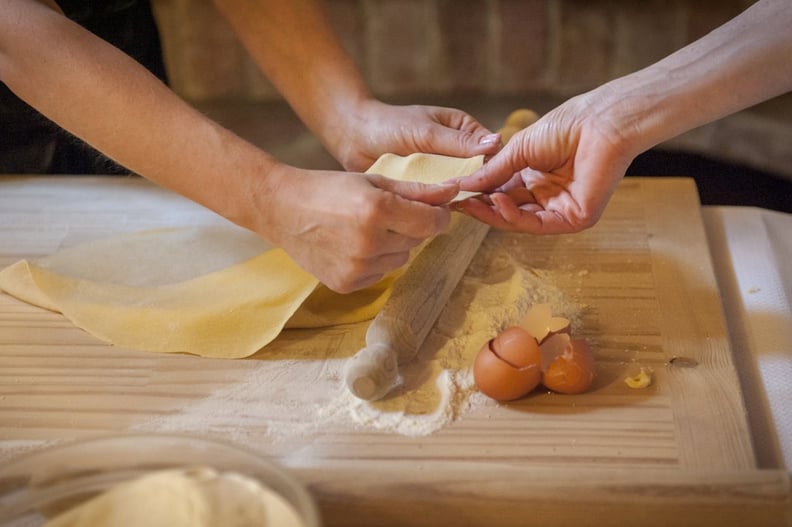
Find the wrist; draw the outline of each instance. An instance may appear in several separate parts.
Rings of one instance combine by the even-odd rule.
[[[378,110],[388,105],[384,103],[367,94],[348,98],[333,107],[333,111],[329,113],[324,125],[318,133],[322,143],[331,155],[346,169],[357,169],[356,160],[358,153],[370,141],[372,126],[376,125],[375,121]]]
[[[295,169],[266,155],[266,158],[251,166],[249,172],[243,177],[236,213],[240,216],[236,219],[228,217],[236,223],[256,233],[271,244],[276,245],[280,244],[276,227],[279,216],[289,209],[288,204],[285,208],[280,206],[287,197],[286,189],[290,184]]]
[[[198,162],[189,167],[191,174],[189,178],[185,178],[184,188],[177,191],[202,204],[235,224],[255,232],[271,243],[272,219],[277,215],[272,206],[284,179],[284,165],[265,152],[218,125],[208,123],[216,133],[215,140],[206,146],[211,153],[205,158],[200,160],[200,154],[196,156]]]
[[[655,72],[644,71],[614,80],[581,96],[584,114],[588,116],[588,121],[612,138],[616,146],[628,157],[632,159],[639,154],[697,125],[696,108],[689,106],[689,86],[680,85],[666,78],[657,78]]]

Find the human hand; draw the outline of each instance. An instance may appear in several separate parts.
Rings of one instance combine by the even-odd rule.
[[[445,205],[459,192],[455,184],[433,185],[392,180],[382,176],[342,172],[302,170],[279,164],[272,175],[279,180],[276,184],[260,191],[255,197],[260,213],[258,227],[254,229],[272,243],[282,248],[301,266],[334,291],[346,293],[374,284],[387,273],[407,263],[411,249],[426,239],[445,230],[450,220],[450,212]]]
[[[369,99],[357,105],[357,110],[349,113],[343,122],[335,124],[325,135],[328,148],[347,170],[361,171],[367,169],[384,153],[407,155],[417,152],[432,153],[458,157],[470,157],[481,154],[494,155],[500,147],[500,137],[486,129],[471,116],[460,110],[429,106],[401,106],[389,105],[373,99]]]
[[[484,192],[484,196],[472,198],[456,203],[454,208],[497,228],[531,233],[552,234],[576,232],[594,225],[601,215],[609,199],[633,158],[619,129],[608,118],[594,115],[588,110],[591,106],[586,97],[578,97],[563,104],[529,127],[516,134],[505,147],[479,170],[467,177],[458,179],[462,190]]]

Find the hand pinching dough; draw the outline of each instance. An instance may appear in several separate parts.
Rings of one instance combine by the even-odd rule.
[[[251,232],[230,225],[225,227],[204,227],[154,230],[112,237],[69,248],[36,261],[22,260],[0,271],[0,289],[26,302],[62,313],[77,326],[106,342],[138,350],[161,352],[184,352],[219,358],[238,358],[251,355],[273,340],[284,327],[316,327],[364,321],[374,317],[388,296],[392,282],[400,272],[393,273],[371,288],[348,295],[336,294],[320,284],[317,279],[299,267],[282,249],[271,247]],[[468,174],[481,165],[483,157],[464,159],[426,154],[415,154],[405,157],[385,154],[367,171],[400,180],[438,182]]]

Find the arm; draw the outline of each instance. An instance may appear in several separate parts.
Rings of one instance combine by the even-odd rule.
[[[313,172],[285,166],[191,108],[134,60],[63,16],[47,4],[33,0],[4,0],[0,5],[0,77],[12,91],[56,123],[130,169],[213,210],[286,250],[297,262],[333,289],[344,292],[364,287],[405,262],[410,248],[444,229],[450,216],[447,210],[434,204],[446,202],[456,193],[456,186],[436,187],[396,183],[372,176],[334,172]]]
[[[635,155],[679,134],[784,93],[792,89],[792,4],[787,0],[763,0],[711,33],[648,68],[604,86],[599,112],[602,116],[615,121],[625,130],[629,151]]]
[[[597,221],[614,189],[634,157],[655,145],[679,134],[792,89],[792,4],[787,0],[762,0],[737,17],[704,37],[649,67],[611,82],[566,102],[520,134],[482,169],[460,184],[464,190],[504,190],[490,196],[490,203],[470,201],[461,206],[466,212],[499,227],[530,232],[552,233],[577,231],[592,225]]]
[[[253,179],[252,165],[257,162],[263,171],[271,171],[275,164],[274,160],[235,138],[232,134],[204,118],[181,100],[134,60],[51,9],[32,0],[7,0],[0,11],[0,78],[20,97],[56,123],[120,163],[158,183],[187,196],[240,223],[251,223],[250,210],[243,210],[227,198],[250,191]],[[217,175],[229,171],[228,160],[240,176],[228,180]],[[228,192],[223,192],[223,185],[234,185]]]
[[[372,96],[351,59],[343,50],[325,17],[319,0],[274,1],[270,0],[214,0],[217,6],[229,21],[257,64],[283,95],[301,119],[320,139],[329,152],[347,169],[365,170],[383,153],[388,152],[404,155],[417,151],[430,152],[465,157],[496,152],[499,141],[470,116],[460,111],[443,108],[417,106],[401,107],[384,104]]]

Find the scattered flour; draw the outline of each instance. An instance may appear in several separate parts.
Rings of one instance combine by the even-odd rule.
[[[289,444],[291,439],[318,436],[329,430],[347,432],[362,428],[415,437],[429,435],[461,417],[470,409],[487,403],[487,399],[476,390],[472,376],[471,365],[481,346],[504,328],[516,322],[533,303],[546,302],[554,306],[555,313],[570,319],[574,328],[580,309],[552,284],[552,277],[522,265],[513,258],[509,247],[500,247],[488,239],[454,292],[414,361],[400,367],[401,385],[382,400],[371,402],[358,399],[343,386],[344,355],[315,358],[296,345],[277,360],[254,361],[246,374],[175,413],[157,418],[138,427],[151,430],[217,432],[243,443],[260,440],[262,432],[274,443]]]
[[[409,436],[421,436],[431,434],[463,415],[466,410],[488,400],[475,389],[471,366],[482,345],[506,327],[518,321],[533,303],[546,302],[567,308],[566,317],[574,318],[576,314],[562,292],[542,279],[540,275],[521,266],[505,250],[488,250],[491,256],[485,260],[475,258],[426,340],[415,361],[401,368],[402,385],[384,400],[372,402],[359,400],[345,389],[331,403],[319,412],[322,417],[336,419],[340,416],[349,416],[357,423],[364,426]]]

